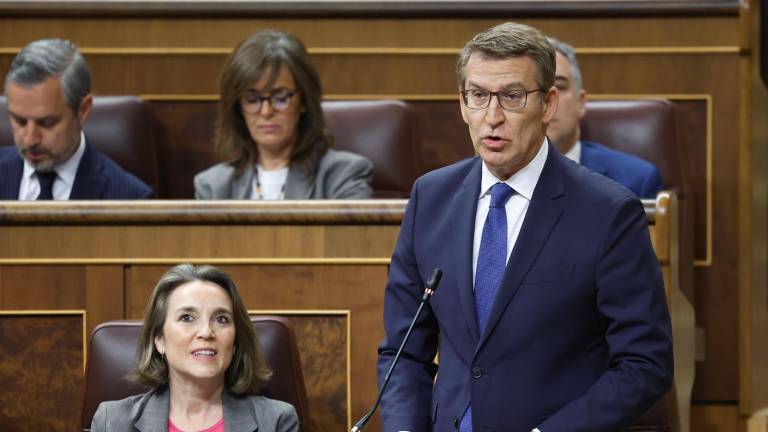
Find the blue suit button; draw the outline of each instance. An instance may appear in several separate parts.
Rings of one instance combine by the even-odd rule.
[[[472,370],[472,377],[476,379],[478,379],[483,375],[482,371],[480,367],[473,367]]]

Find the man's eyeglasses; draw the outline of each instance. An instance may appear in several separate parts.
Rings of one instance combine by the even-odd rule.
[[[474,109],[484,109],[488,107],[492,98],[496,96],[502,109],[509,111],[518,111],[525,108],[528,94],[539,91],[540,89],[527,90],[523,89],[517,90],[509,90],[501,92],[493,92],[477,89],[465,90],[460,92],[464,104],[467,108]]]
[[[270,105],[275,111],[282,112],[290,108],[293,98],[298,92],[286,89],[279,89],[272,92],[266,97],[254,92],[248,92],[242,96],[240,104],[244,112],[251,114],[256,114],[260,112],[264,101],[268,101]]]

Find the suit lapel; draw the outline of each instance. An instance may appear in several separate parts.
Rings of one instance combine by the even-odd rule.
[[[222,394],[222,400],[224,421],[226,430],[248,432],[252,432],[258,430],[258,425],[254,413],[253,404],[249,398],[239,398],[231,395],[225,390]]]
[[[477,209],[481,177],[481,159],[476,158],[469,172],[451,203],[449,214],[454,218],[452,239],[454,243],[452,249],[458,253],[453,254],[454,260],[454,265],[453,269],[456,273],[456,285],[467,330],[473,346],[477,346],[479,338],[475,308],[472,275],[472,258],[475,217]]]
[[[241,176],[232,176],[231,188],[231,192],[230,196],[234,199],[244,200],[251,199],[253,188],[253,179],[255,168],[245,169]]]
[[[86,143],[85,149],[77,170],[71,193],[69,199],[74,200],[101,199],[107,184],[108,178],[104,165],[90,145]]]
[[[289,169],[285,186],[285,199],[310,199],[315,185],[309,179],[298,166],[292,165]]]
[[[133,408],[137,411],[132,413],[132,418],[136,419],[134,425],[135,429],[141,432],[167,432],[168,428],[169,410],[170,392],[166,386],[159,389],[151,391],[144,396],[142,401]]]
[[[167,427],[169,415],[170,392],[166,386],[145,395],[142,401],[135,406],[132,417],[136,419],[134,425],[139,432],[167,432]],[[223,416],[226,430],[249,432],[258,431],[257,419],[254,414],[253,405],[249,398],[238,398],[231,395],[225,389],[222,393]]]
[[[548,156],[534,192],[522,226],[506,267],[499,291],[492,307],[486,329],[477,346],[479,350],[497,325],[504,311],[516,293],[528,271],[536,260],[563,211],[564,201],[558,198],[563,195],[562,174],[562,157],[554,147],[550,146],[548,152]]]
[[[9,200],[15,200],[19,198],[19,190],[23,173],[23,160],[18,156],[3,163],[0,167],[0,199]]]

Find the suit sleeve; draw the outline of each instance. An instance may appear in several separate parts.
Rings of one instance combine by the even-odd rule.
[[[673,366],[671,329],[661,272],[651,244],[644,212],[640,200],[629,198],[619,203],[613,210],[599,250],[596,268],[596,305],[598,313],[606,328],[605,336],[609,349],[609,369],[597,379],[586,393],[567,404],[537,427],[543,432],[565,431],[576,432],[590,432],[623,430],[629,426],[669,390],[672,384]]]
[[[648,176],[646,176],[642,186],[642,190],[641,197],[646,198],[655,199],[658,193],[663,189],[664,185],[663,180],[660,173],[656,167],[652,166]]]
[[[438,329],[437,322],[427,302],[411,334],[398,363],[392,373],[390,381],[382,399],[381,409],[382,427],[383,432],[405,430],[415,432],[430,431],[430,411],[433,381],[437,369],[433,361],[437,351]],[[414,234],[418,201],[418,180],[412,191],[391,262],[384,300],[384,317],[385,337],[380,345],[377,366],[380,387],[414,315],[418,308],[424,285],[419,270],[414,249]]]
[[[195,193],[195,198],[198,199],[204,200],[213,198],[213,194],[211,186],[209,182],[206,181],[201,172],[195,176],[193,181],[194,185]]]
[[[106,405],[102,402],[98,407],[96,412],[92,420],[90,430],[92,432],[107,432],[106,425]]]
[[[156,196],[155,195],[154,191],[148,186],[144,188],[143,189],[140,195],[139,199],[152,199]]]
[[[275,428],[276,432],[299,432],[299,421],[298,416],[295,409],[292,405],[288,405],[286,409],[281,412],[278,417],[276,426]]]
[[[353,157],[338,161],[332,175],[333,183],[329,188],[329,199],[367,199],[372,197],[373,163],[368,159],[358,155],[353,155]]]

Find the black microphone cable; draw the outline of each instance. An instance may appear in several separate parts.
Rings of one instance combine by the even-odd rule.
[[[360,432],[374,414],[380,403],[385,389],[390,379],[391,375],[415,324],[426,302],[429,298],[436,290],[442,277],[442,271],[437,267],[431,276],[428,280],[417,311],[413,318],[402,342],[386,374],[376,400],[372,408],[352,427],[351,432]]]

